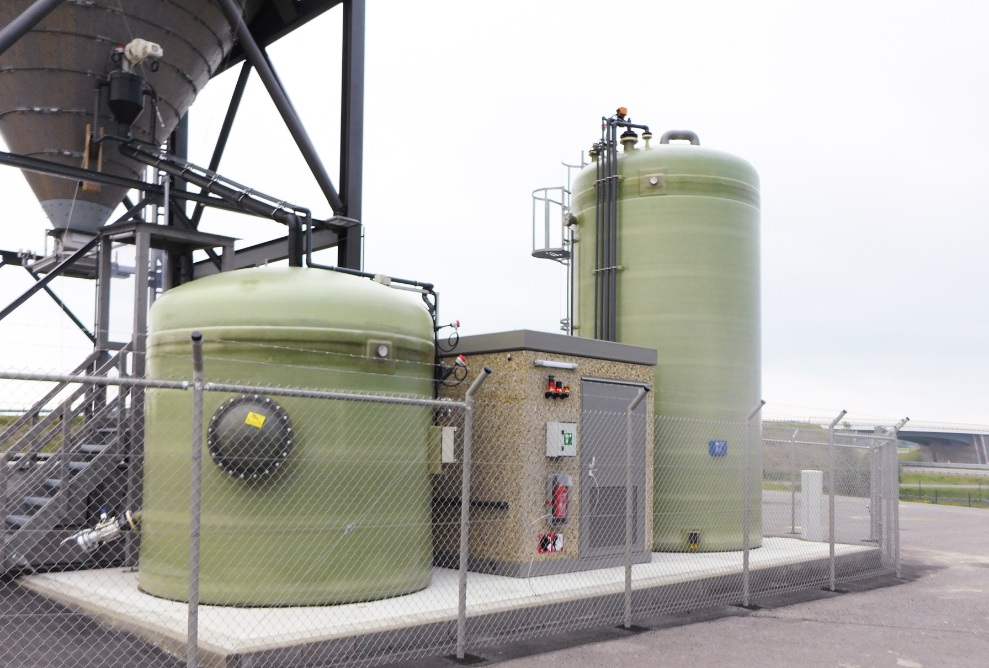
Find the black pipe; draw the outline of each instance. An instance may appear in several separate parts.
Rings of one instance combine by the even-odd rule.
[[[604,204],[605,200],[603,175],[604,171],[604,153],[605,149],[604,134],[602,130],[602,140],[598,148],[598,155],[595,161],[596,168],[595,195],[595,229],[596,235],[594,284],[595,288],[594,299],[594,338],[598,339],[602,338],[601,327],[602,321],[601,317],[603,294],[603,282],[601,272],[603,265]]]
[[[177,165],[167,157],[144,150],[136,143],[122,143],[119,150],[123,155],[185,180],[199,187],[204,191],[215,194],[237,209],[263,217],[270,218],[282,223],[286,223],[285,217],[290,214],[288,210],[264,203],[252,197],[247,193],[222,185],[218,180],[188,171],[189,164]]]
[[[309,225],[306,230],[307,243],[306,244],[306,267],[322,269],[372,279],[376,278],[379,274],[372,273],[338,266],[324,265],[316,263],[312,260],[312,254],[311,231],[313,226]],[[434,284],[390,276],[384,276],[392,282],[419,288],[431,292],[434,290]]]
[[[608,287],[607,340],[614,341],[617,337],[615,336],[616,304],[618,300],[618,227],[618,126],[614,124],[611,128],[611,177],[609,181],[611,196],[608,201],[610,206],[608,232]]]
[[[334,213],[341,214],[345,213],[345,207],[334,187],[306,131],[285,92],[252,35],[241,14],[241,9],[234,0],[219,0],[218,4],[235,30],[240,45],[244,52],[246,60],[256,69],[270,96],[308,165]]]
[[[160,186],[103,172],[98,172],[12,153],[0,152],[0,163],[20,169],[78,181],[84,181],[141,190],[148,190],[160,194],[164,191]]]
[[[660,144],[669,144],[671,140],[689,141],[691,145],[700,145],[699,138],[697,134],[691,131],[685,130],[670,130],[663,134],[660,140]]]
[[[23,12],[0,31],[0,56],[4,53],[23,36],[29,32],[43,19],[61,4],[64,0],[37,0],[30,7],[26,8]]]
[[[287,245],[288,263],[290,267],[303,267],[303,261],[304,248],[303,239],[303,230],[301,222],[296,214],[292,213],[286,215],[284,221],[288,228],[287,241]]]

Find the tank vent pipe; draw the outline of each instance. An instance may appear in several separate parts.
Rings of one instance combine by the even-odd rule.
[[[663,134],[660,140],[660,144],[668,144],[672,141],[688,141],[692,145],[700,145],[699,139],[697,134],[688,130],[670,130]]]

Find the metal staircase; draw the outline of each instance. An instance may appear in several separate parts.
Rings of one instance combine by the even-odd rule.
[[[127,460],[133,427],[130,421],[130,392],[124,387],[111,389],[96,385],[80,386],[62,382],[56,384],[51,390],[0,435],[0,492],[0,514],[4,519],[4,538],[0,550],[0,570],[66,568],[118,562],[122,559],[121,546],[107,546],[91,554],[64,540],[80,529],[95,522],[104,508],[112,512],[122,507],[128,491]],[[123,372],[129,349],[125,348],[112,356],[104,352],[94,352],[72,373],[102,376]]]

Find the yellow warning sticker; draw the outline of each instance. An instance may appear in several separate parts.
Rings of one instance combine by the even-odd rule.
[[[265,416],[254,412],[248,412],[245,422],[248,425],[259,429],[263,427],[265,420]]]

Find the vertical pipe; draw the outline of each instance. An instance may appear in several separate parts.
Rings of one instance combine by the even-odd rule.
[[[834,430],[839,421],[847,414],[847,410],[842,410],[829,426],[828,433],[829,479],[829,590],[835,592],[836,584],[835,541],[835,467],[836,462],[835,451],[835,439]]]
[[[596,169],[595,180],[595,239],[594,278],[594,338],[599,339],[603,338],[602,326],[603,280],[604,257],[603,253],[606,197],[604,176],[605,172],[606,148],[606,135],[603,125],[602,132],[602,139],[599,145],[599,152],[595,162]]]
[[[765,404],[765,400],[760,400],[758,404],[754,407],[746,417],[746,438],[744,456],[744,470],[743,493],[744,498],[743,521],[743,606],[747,608],[750,604],[750,540],[751,490],[750,453],[752,446],[752,421],[759,413]]]
[[[602,243],[602,261],[601,265],[602,279],[602,288],[601,339],[608,340],[608,314],[610,310],[609,298],[610,294],[609,267],[610,250],[609,246],[611,221],[611,209],[610,205],[611,193],[612,153],[610,124],[606,130],[605,148],[604,191],[604,223]]]
[[[204,384],[203,379],[203,360],[202,337],[201,332],[195,331],[190,335],[193,354],[193,406],[191,460],[191,483],[189,549],[189,576],[187,662],[187,668],[198,668],[198,635],[200,542],[201,502],[203,399]]]
[[[632,550],[633,520],[633,502],[632,498],[633,480],[632,450],[633,446],[633,413],[650,390],[650,387],[641,387],[627,409],[626,416],[626,454],[625,499],[625,572],[624,615],[624,627],[627,629],[631,627],[632,566],[631,554]]]
[[[459,660],[465,658],[466,633],[466,605],[469,535],[469,518],[472,454],[473,404],[473,398],[491,372],[491,367],[484,367],[467,391],[465,399],[464,446],[462,465],[463,469],[462,478],[461,501],[458,596],[457,641],[456,655]]]
[[[602,218],[601,241],[599,270],[600,274],[600,300],[601,306],[600,317],[600,334],[597,338],[607,340],[608,286],[608,245],[610,221],[610,174],[611,168],[610,125],[605,125],[604,134],[602,156],[603,163],[602,168]]]
[[[608,181],[609,196],[608,201],[609,212],[608,235],[608,341],[614,341],[618,339],[617,324],[618,314],[617,310],[618,290],[618,157],[618,126],[612,124],[609,142],[611,151],[611,172]]]

